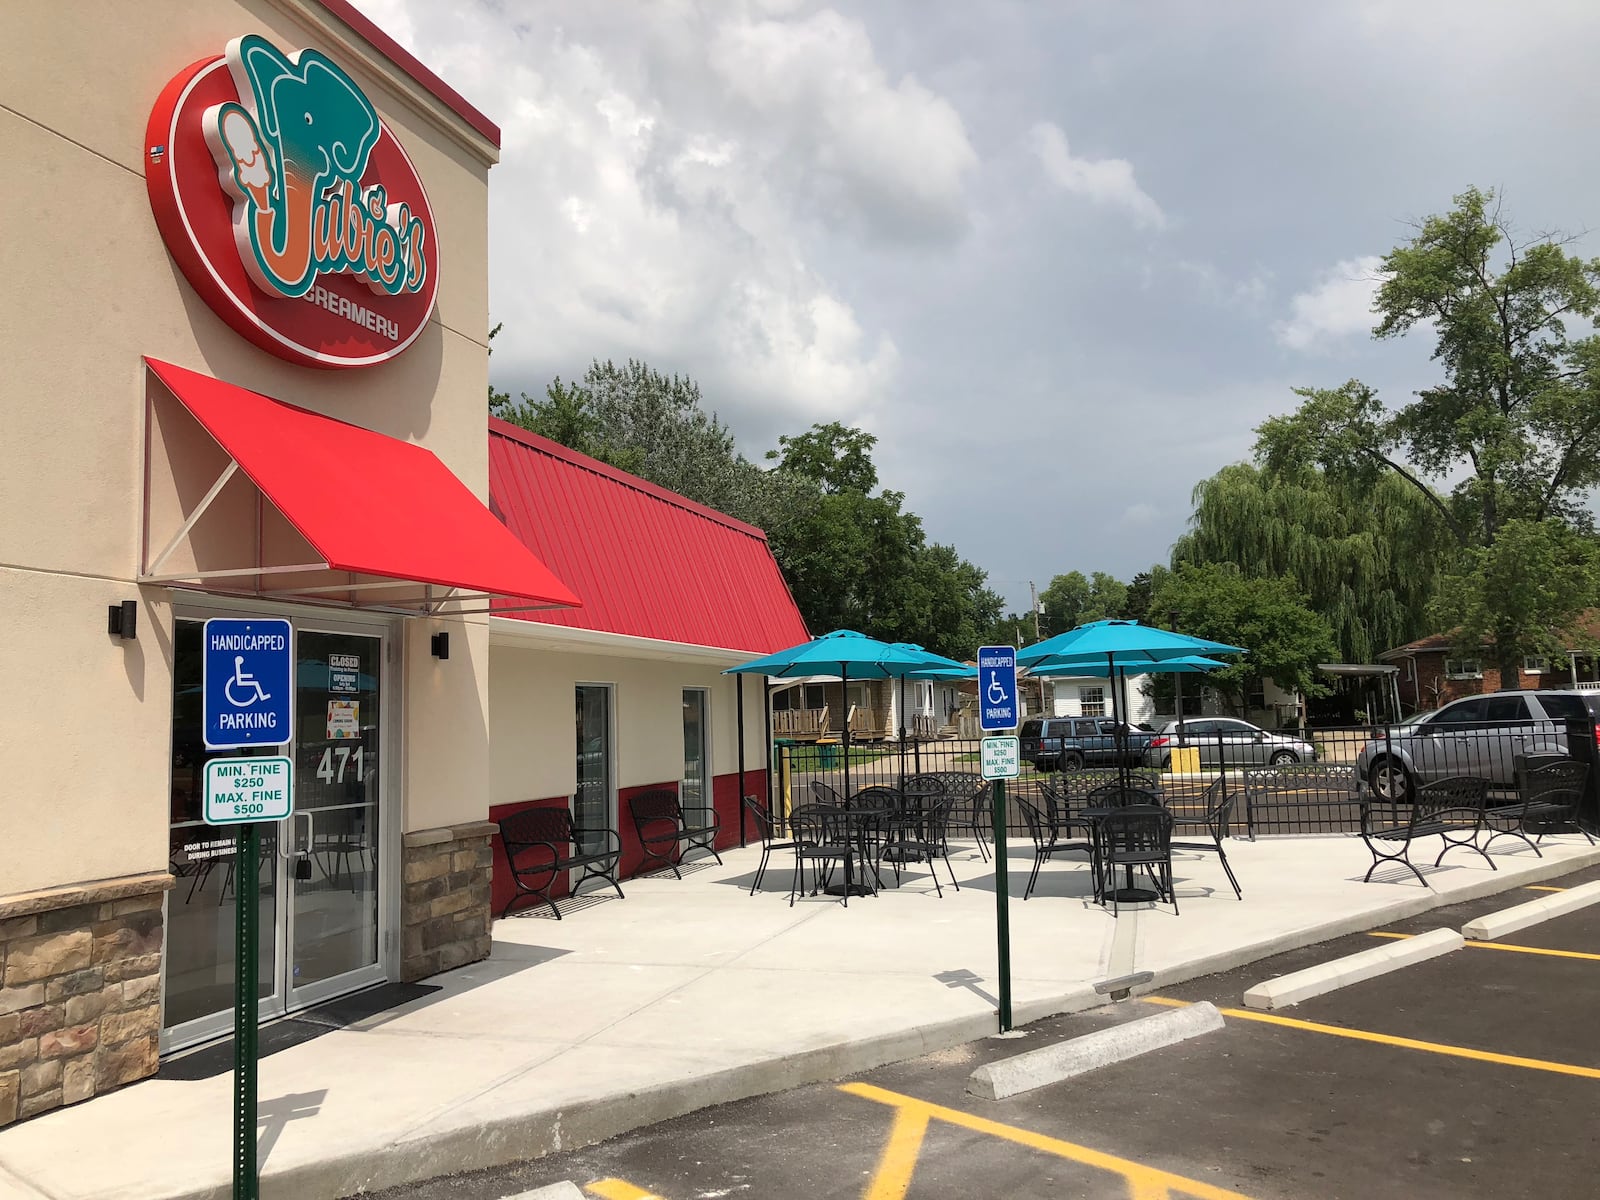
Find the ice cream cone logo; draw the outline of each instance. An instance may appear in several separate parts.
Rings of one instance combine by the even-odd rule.
[[[406,203],[389,205],[383,183],[362,184],[382,125],[370,102],[344,70],[314,49],[287,55],[255,34],[230,41],[225,57],[241,100],[208,108],[203,125],[223,188],[234,198],[233,229],[240,256],[253,281],[266,291],[295,298],[307,294],[321,273],[348,273],[362,280],[374,293],[392,295],[422,290],[428,271],[422,249],[428,231]]]

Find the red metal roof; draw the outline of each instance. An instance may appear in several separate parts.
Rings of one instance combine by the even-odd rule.
[[[762,654],[807,641],[808,632],[761,530],[496,418],[489,419],[489,503],[515,535],[579,595],[582,609],[504,614],[534,622]]]
[[[147,366],[202,425],[333,571],[438,585],[541,603],[575,604],[577,599],[549,569],[510,535],[477,498],[430,450],[279,401],[185,368],[147,357]]]

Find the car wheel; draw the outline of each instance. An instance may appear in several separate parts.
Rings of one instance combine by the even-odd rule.
[[[1274,766],[1297,763],[1299,762],[1299,757],[1295,752],[1287,750],[1281,750],[1272,754],[1270,760],[1270,764]]]
[[[1412,780],[1403,763],[1381,755],[1373,763],[1368,772],[1368,784],[1372,792],[1384,801],[1410,800],[1412,790]]]
[[[1162,771],[1170,771],[1172,762],[1170,753],[1161,758],[1160,766]]]
[[[1075,753],[1070,753],[1065,755],[1061,761],[1061,769],[1064,771],[1074,772],[1082,769],[1083,765],[1083,760],[1081,754]]]

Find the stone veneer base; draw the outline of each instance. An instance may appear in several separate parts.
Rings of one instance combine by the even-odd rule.
[[[164,894],[174,883],[168,872],[154,872],[0,897],[0,1126],[88,1098],[153,1074],[158,1068]]]
[[[401,944],[401,979],[410,982],[489,957],[490,950],[491,890],[493,863],[491,838],[497,831],[493,823],[476,822],[405,834],[403,848],[403,896]]]

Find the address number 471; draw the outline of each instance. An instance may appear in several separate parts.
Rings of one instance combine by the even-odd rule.
[[[348,746],[329,747],[325,749],[316,769],[317,778],[327,784],[341,784],[345,781],[347,769],[353,769],[353,777],[356,782],[364,782],[364,747],[358,745],[352,748]]]

